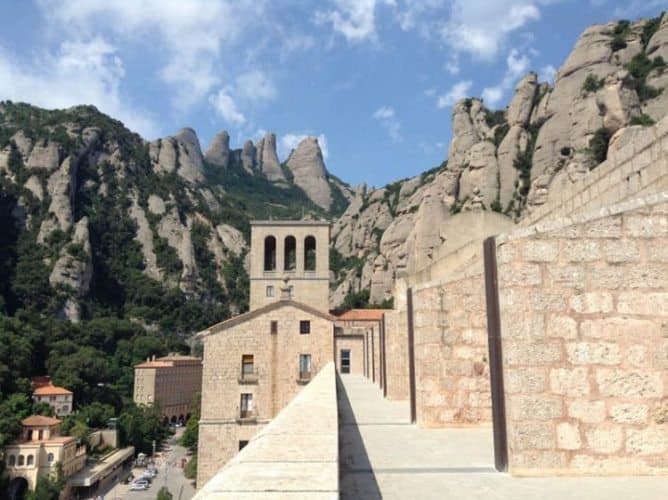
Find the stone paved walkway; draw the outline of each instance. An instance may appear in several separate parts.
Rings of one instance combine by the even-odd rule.
[[[386,401],[378,388],[362,376],[342,375],[338,387],[339,408],[340,486],[342,499],[475,499],[618,500],[655,500],[668,498],[668,477],[561,478],[515,478],[495,471],[493,467],[492,429],[420,429],[409,423],[409,407],[406,401]]]

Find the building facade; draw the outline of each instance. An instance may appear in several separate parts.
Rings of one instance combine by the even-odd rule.
[[[308,305],[322,311],[328,311],[329,291],[329,226],[328,222],[312,221],[251,221],[250,282],[250,311],[254,310],[279,300],[280,290],[286,283],[292,300]]]
[[[60,420],[44,416],[34,415],[22,420],[23,429],[21,438],[17,442],[5,447],[5,475],[10,479],[9,484],[10,493],[16,492],[18,494],[27,490],[34,490],[39,476],[55,475],[59,466],[64,477],[68,478],[82,469],[86,462],[86,446],[77,446],[76,438],[60,435]]]
[[[135,374],[133,399],[135,403],[143,405],[152,405],[157,403],[160,407],[164,419],[170,423],[185,422],[189,418],[194,397],[202,391],[202,360],[196,357],[177,355],[171,355],[164,357],[148,360],[135,366]]]
[[[73,393],[70,391],[62,387],[55,386],[49,383],[49,384],[38,387],[33,391],[33,400],[36,402],[43,402],[52,407],[57,416],[64,416],[68,415],[72,412],[73,398]]]
[[[341,373],[367,374],[379,383],[382,371],[380,366],[382,312],[376,310],[351,312],[343,320],[328,314],[329,294],[329,227],[327,223],[314,221],[260,221],[251,223],[250,275],[250,311],[213,326],[198,334],[204,346],[201,417],[199,427],[198,468],[197,485],[203,485],[290,402],[321,368],[335,359]]]

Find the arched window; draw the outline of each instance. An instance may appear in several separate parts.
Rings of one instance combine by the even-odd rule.
[[[14,455],[10,455],[9,458],[8,465],[10,466],[14,466],[16,463],[16,456]]]
[[[34,461],[34,459],[33,455],[28,455],[27,458],[27,465],[29,466],[33,465]]]
[[[54,460],[54,454],[52,453],[48,453],[47,458],[47,460],[49,464],[53,462]]]
[[[24,455],[19,455],[18,458],[18,466],[23,466],[24,464]]]
[[[276,271],[276,240],[274,236],[266,236],[264,244],[264,271]]]
[[[304,241],[304,267],[305,271],[316,271],[316,242],[315,237],[311,236],[307,236]]]
[[[296,240],[294,236],[286,236],[284,243],[284,270],[288,271],[296,269]]]

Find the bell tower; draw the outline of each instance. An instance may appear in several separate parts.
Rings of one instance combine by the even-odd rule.
[[[250,311],[255,310],[277,300],[293,300],[310,306],[324,312],[328,312],[329,300],[329,223],[320,221],[251,221],[250,276]]]

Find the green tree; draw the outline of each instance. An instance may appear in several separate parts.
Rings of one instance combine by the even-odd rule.
[[[25,496],[26,500],[59,500],[60,494],[65,485],[65,482],[60,464],[58,464],[57,472],[55,477],[43,475],[38,476],[36,487],[34,491],[30,492]]]
[[[201,395],[198,393],[193,399],[191,406],[191,415],[187,422],[184,432],[180,439],[180,444],[193,452],[197,452],[198,442],[198,434],[200,413],[201,401]]]
[[[197,457],[195,454],[186,464],[184,468],[184,476],[188,479],[195,479],[197,472]]]
[[[159,407],[157,405],[151,406],[139,406],[131,402],[124,408],[119,418],[120,435],[123,445],[131,445],[135,447],[135,451],[151,454],[153,441],[157,442],[155,447],[159,447],[170,434],[167,426],[162,423]]]
[[[172,500],[173,496],[165,486],[164,486],[159,489],[156,499],[157,500]]]

